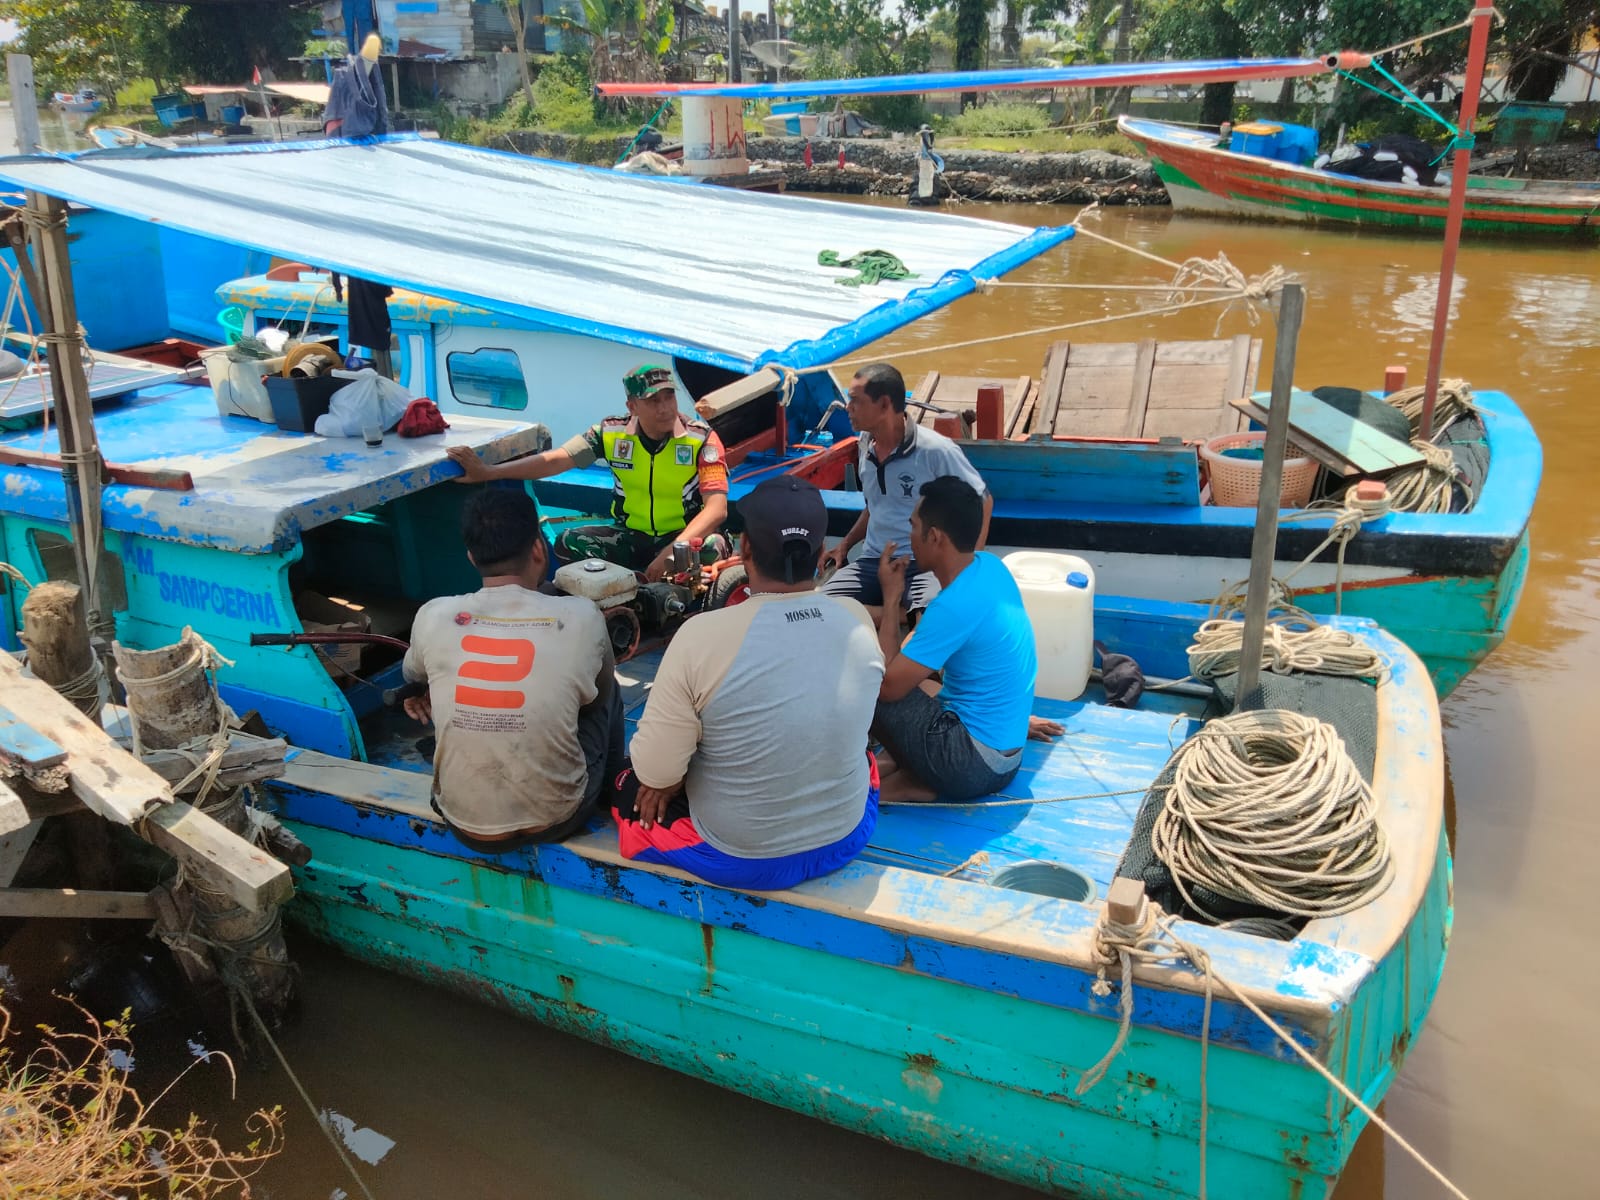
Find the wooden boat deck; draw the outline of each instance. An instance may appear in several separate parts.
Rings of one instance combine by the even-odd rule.
[[[1181,438],[1198,441],[1243,429],[1245,420],[1230,404],[1255,391],[1262,348],[1262,339],[1239,335],[1229,339],[1111,343],[1054,342],[1047,351],[1041,379],[946,376],[930,370],[917,385],[911,413],[917,423],[931,427],[938,417],[970,413],[975,408],[979,387],[990,385],[1004,388],[1002,435],[1012,440],[1034,437],[1141,439]]]
[[[1035,700],[1035,713],[1061,721],[1068,733],[1053,743],[1028,743],[1022,770],[998,800],[1025,802],[952,807],[906,805],[883,808],[875,835],[861,860],[933,875],[980,881],[1007,866],[1029,860],[1047,860],[1074,868],[1095,882],[1098,894],[1104,895],[1127,844],[1143,794],[1173,752],[1198,726],[1198,702],[1166,700],[1163,712],[1150,705],[1138,711],[1111,708],[1091,696],[1075,702]],[[386,735],[368,742],[372,762],[418,774],[419,787],[409,809],[437,820],[427,809],[428,763],[415,748],[416,727],[400,717],[384,720]],[[657,649],[619,666],[630,739],[644,708],[661,652]],[[1176,711],[1186,703],[1191,712]]]

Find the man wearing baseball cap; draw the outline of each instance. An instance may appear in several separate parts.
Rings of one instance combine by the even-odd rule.
[[[537,480],[602,461],[611,469],[614,483],[611,523],[569,527],[557,537],[554,549],[560,563],[599,557],[642,572],[653,582],[665,575],[674,541],[702,539],[701,561],[710,563],[729,556],[729,541],[719,532],[727,518],[728,475],[721,440],[708,424],[680,413],[675,378],[667,366],[649,363],[637,366],[623,377],[627,415],[610,417],[555,449],[490,467],[470,446],[451,447],[446,451],[470,483],[499,479]]]
[[[854,857],[870,840],[877,817],[878,773],[868,748],[868,733],[883,676],[883,659],[868,612],[856,600],[819,594],[812,583],[824,544],[827,515],[821,495],[810,482],[782,475],[763,482],[738,503],[745,529],[740,544],[751,587],[748,601],[689,619],[667,647],[631,745],[632,766],[617,779],[615,806],[621,851],[625,857],[676,866],[715,884],[742,889],[775,891],[836,869]]]

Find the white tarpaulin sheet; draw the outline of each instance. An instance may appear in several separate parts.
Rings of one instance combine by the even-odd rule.
[[[125,150],[0,160],[0,180],[87,205],[583,333],[735,367],[772,355],[796,366],[828,361],[974,289],[972,275],[996,276],[1071,236],[1065,227],[1038,230],[947,214],[753,194],[708,185],[655,180],[402,135],[367,143],[324,142],[195,150]],[[836,282],[854,272],[818,266],[818,253],[826,248],[844,257],[872,249],[893,252],[918,278],[855,288]]]

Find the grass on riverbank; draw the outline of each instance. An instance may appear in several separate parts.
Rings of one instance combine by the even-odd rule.
[[[176,1128],[169,1128],[152,1112],[168,1092],[146,1101],[129,1082],[134,1053],[127,1018],[102,1022],[80,1008],[85,1032],[59,1031],[41,1025],[42,1043],[28,1049],[5,1008],[0,1006],[0,1177],[5,1195],[80,1200],[120,1195],[205,1197],[248,1193],[247,1179],[282,1148],[282,1113],[259,1109],[245,1121],[249,1142],[240,1150],[227,1149],[195,1115]]]

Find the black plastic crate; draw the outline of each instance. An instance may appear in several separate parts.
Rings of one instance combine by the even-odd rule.
[[[310,378],[271,376],[264,379],[272,409],[274,420],[280,429],[299,432],[312,432],[317,418],[329,411],[332,395],[351,381],[329,375]]]

